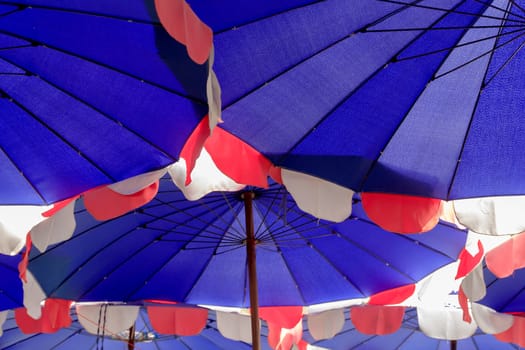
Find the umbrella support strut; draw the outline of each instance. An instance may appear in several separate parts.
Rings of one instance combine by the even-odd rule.
[[[451,340],[450,343],[450,350],[456,350],[457,348],[457,341],[455,340]]]
[[[247,262],[248,266],[248,274],[250,294],[251,323],[252,337],[252,346],[254,350],[260,350],[260,330],[259,321],[258,298],[257,273],[256,270],[256,241],[254,231],[253,214],[252,201],[254,197],[254,192],[244,192],[242,196],[245,206],[246,236]]]

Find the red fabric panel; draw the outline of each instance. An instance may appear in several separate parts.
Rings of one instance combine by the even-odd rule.
[[[150,321],[154,329],[161,334],[169,335],[190,336],[199,334],[205,326],[208,318],[208,311],[205,309],[193,307],[174,307],[152,306],[148,306],[147,310]]]
[[[474,257],[469,253],[467,249],[464,248],[460,253],[459,258],[459,264],[457,273],[455,278],[458,279],[464,277],[472,271],[481,261],[484,255],[484,248],[482,242],[478,240],[478,252]]]
[[[512,326],[506,331],[501,333],[495,334],[495,337],[499,340],[505,342],[517,344],[521,347],[525,347],[525,318],[517,316],[514,316],[514,322]]]
[[[80,196],[75,196],[73,197],[72,197],[56,203],[54,203],[53,208],[52,208],[47,211],[42,213],[43,218],[44,217],[50,217],[54,215],[54,214],[62,209],[71,203],[71,202],[76,200]]]
[[[485,259],[488,267],[497,277],[502,278],[512,275],[515,269],[517,269],[525,267],[525,233],[520,233],[487,253]]]
[[[458,299],[459,305],[460,305],[463,312],[463,321],[470,323],[472,322],[472,318],[469,312],[468,298],[467,297],[462,287],[459,288]]]
[[[63,328],[71,326],[70,308],[72,301],[57,299],[47,299],[42,309],[42,315],[40,319],[36,320],[29,316],[25,308],[19,308],[15,310],[15,319],[18,326],[22,332],[26,334],[37,333],[53,333]]]
[[[371,296],[368,303],[372,305],[381,305],[396,304],[400,303],[404,301],[411,296],[412,296],[415,290],[415,284],[410,284],[378,293]]]
[[[189,5],[183,0],[155,0],[155,7],[158,15],[163,26],[170,35],[175,39],[186,46],[188,53],[192,60],[199,64],[203,64],[208,59],[212,43],[213,34],[210,28],[201,21],[193,11]]]
[[[283,184],[281,168],[280,167],[272,166],[271,165],[269,172],[270,177],[276,182],[280,184]]]
[[[286,328],[290,329],[296,326],[298,322],[302,319],[303,313],[303,306],[277,306],[275,307],[263,307],[259,308],[259,314],[260,318],[270,323],[276,324],[282,328]]]
[[[400,233],[419,233],[429,231],[438,223],[441,209],[441,200],[439,199],[411,196],[406,195],[375,193],[361,193],[362,203],[363,207],[369,218],[382,228],[388,231]]]
[[[84,203],[87,210],[92,214],[95,219],[102,221],[111,219],[117,217],[142,206],[152,200],[158,192],[159,182],[158,180],[149,186],[131,195],[123,195],[116,192],[105,186],[90,190],[84,194]]]
[[[370,335],[384,335],[396,332],[401,326],[403,319],[405,308],[398,306],[389,306],[368,305],[362,306],[352,307],[350,311],[352,323],[359,332]]]
[[[27,283],[27,272],[28,260],[29,256],[32,246],[32,242],[31,235],[28,233],[26,236],[26,248],[22,256],[22,258],[19,264],[18,265],[19,276],[21,280],[25,283]]]
[[[204,146],[209,153],[219,170],[236,182],[242,184],[251,185],[264,188],[268,187],[267,177],[268,177],[272,163],[254,148],[228,132],[217,126],[213,131],[212,135],[206,140]]]
[[[186,179],[185,184],[188,185],[191,183],[191,173],[195,165],[196,161],[200,154],[206,140],[210,135],[209,121],[209,117],[205,116],[197,126],[192,133],[186,142],[180,154],[180,158],[184,159],[186,163]]]

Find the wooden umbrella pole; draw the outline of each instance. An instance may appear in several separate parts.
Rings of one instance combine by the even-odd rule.
[[[128,346],[128,350],[134,350],[135,348],[135,324],[133,324],[129,329]]]
[[[452,350],[456,350],[457,348],[457,341],[455,340],[451,340],[450,343],[450,349]]]
[[[248,274],[250,294],[251,323],[252,337],[252,346],[254,350],[260,350],[260,336],[259,317],[258,294],[256,263],[256,241],[254,231],[253,214],[252,201],[254,197],[254,192],[245,192],[242,196],[244,201],[245,209],[246,235],[247,262],[248,266]]]

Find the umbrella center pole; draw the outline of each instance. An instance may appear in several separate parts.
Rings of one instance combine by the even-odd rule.
[[[128,350],[134,350],[135,348],[135,324],[133,324],[129,329],[128,346]]]
[[[241,194],[244,201],[245,209],[246,241],[247,256],[248,274],[250,294],[251,323],[252,337],[252,346],[254,350],[260,350],[260,333],[259,318],[258,295],[256,264],[256,247],[257,241],[255,238],[253,216],[253,209],[252,204],[255,193],[248,191]]]
[[[456,350],[457,348],[457,341],[455,340],[451,340],[450,343],[450,349],[452,350]]]

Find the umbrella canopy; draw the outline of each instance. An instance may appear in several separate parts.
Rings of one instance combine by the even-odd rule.
[[[399,193],[444,199],[525,193],[523,144],[520,100],[525,86],[522,78],[523,6],[520,1],[496,0],[479,2],[474,0],[377,1],[357,0],[251,2],[248,6],[241,1],[188,1],[194,11],[214,32],[215,62],[214,67],[222,87],[224,129],[260,152],[275,165],[326,179],[357,191]],[[168,1],[156,0],[160,20],[168,29],[174,19]],[[233,162],[223,168],[236,167]]]
[[[152,1],[133,0],[117,1],[102,4],[89,1],[22,1],[0,2],[0,132],[2,136],[0,140],[0,204],[40,204],[52,203],[76,195],[96,186],[115,182],[149,171],[161,168],[178,160],[181,149],[189,135],[207,112],[206,82],[208,75],[208,64],[196,64],[187,57],[184,46],[175,41],[161,27]]]
[[[358,202],[354,206],[354,216],[339,224],[330,224],[302,212],[281,185],[274,184],[267,190],[254,188],[239,192],[214,193],[194,202],[187,201],[170,179],[165,177],[161,181],[158,195],[149,203],[131,213],[103,222],[96,221],[78,200],[76,211],[77,229],[71,239],[48,249],[44,254],[32,249],[29,269],[41,285],[47,296],[80,301],[94,300],[127,301],[154,299],[189,303],[241,307],[249,307],[249,291],[247,269],[244,193],[253,193],[254,243],[256,247],[260,306],[289,305],[309,305],[339,300],[362,298],[389,289],[413,284],[441,266],[455,261],[465,244],[466,232],[441,224],[428,234],[409,236],[388,233],[367,220]]]
[[[521,77],[523,6],[518,1],[432,0],[417,1],[341,0],[318,1],[310,0],[261,1],[246,3],[242,0],[202,1],[132,0],[100,4],[84,1],[17,0],[1,4],[0,31],[3,117],[2,130],[2,203],[37,204],[54,202],[91,188],[165,166],[179,157],[180,147],[207,110],[206,80],[214,75],[203,62],[212,63],[223,93],[212,98],[222,103],[222,128],[263,154],[274,165],[320,177],[354,190],[399,193],[443,199],[524,193],[521,110],[520,99],[524,86]],[[189,52],[169,38],[167,32],[186,45]],[[235,167],[235,161],[222,167]]]

